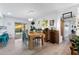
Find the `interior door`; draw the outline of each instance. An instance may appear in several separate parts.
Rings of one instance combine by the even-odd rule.
[[[65,39],[69,39],[69,37],[71,33],[71,23],[67,21],[67,22],[64,23],[64,37]]]

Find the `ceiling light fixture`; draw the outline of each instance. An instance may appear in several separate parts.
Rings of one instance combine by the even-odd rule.
[[[33,18],[29,18],[28,21],[33,21]]]
[[[7,12],[7,15],[11,16],[13,14],[11,12]]]

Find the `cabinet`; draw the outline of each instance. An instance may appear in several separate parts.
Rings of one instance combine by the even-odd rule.
[[[44,31],[45,35],[44,41],[47,42],[55,43],[59,43],[59,31],[55,30],[49,30],[48,28],[44,29],[43,33]]]
[[[48,40],[52,43],[59,43],[59,32],[55,30],[50,30],[50,35],[49,33],[50,39]]]

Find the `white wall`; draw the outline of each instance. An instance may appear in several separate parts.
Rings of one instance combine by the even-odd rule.
[[[15,25],[16,21],[18,23],[23,23],[27,24],[28,28],[29,27],[29,23],[27,19],[21,19],[8,17],[4,17],[2,20],[1,22],[0,20],[0,23],[3,23],[1,24],[0,25],[1,27],[2,25],[7,27],[7,31],[12,38],[16,37],[15,36]]]
[[[72,28],[71,27],[72,24],[75,25],[75,22],[76,18],[75,18],[77,15],[77,6],[72,6],[74,7],[71,7],[67,9],[65,9],[61,11],[59,11],[60,18],[60,20],[63,13],[72,12],[72,13],[74,17],[72,18],[64,19],[65,23],[67,24],[68,22],[69,27],[68,25],[69,29],[68,31],[70,31],[71,31]],[[62,36],[60,34],[61,34],[61,30],[59,35],[60,35],[60,40],[62,40]],[[67,34],[67,32],[65,32],[64,31],[64,35]],[[66,31],[66,29],[63,30]],[[68,33],[71,34],[69,32]]]
[[[78,6],[77,11],[76,22],[76,35],[79,36],[79,8]]]
[[[78,6],[73,6],[71,7],[66,9],[62,9],[58,11],[52,12],[49,14],[47,14],[41,17],[40,19],[44,19],[43,18],[50,20],[52,19],[55,20],[54,26],[59,32],[59,43],[63,43],[62,42],[61,30],[59,29],[61,28],[60,24],[61,26],[60,21],[63,13],[72,12],[74,17],[72,19],[71,17],[71,21],[73,21],[74,23],[73,24],[75,25],[75,21],[73,20],[76,20],[77,12],[77,10]],[[70,19],[65,19],[65,20],[69,20]],[[49,24],[48,27],[50,28]],[[71,24],[71,23],[70,22],[70,24]]]
[[[72,7],[65,9],[53,12],[50,13],[38,18],[38,19],[35,20],[41,20],[45,18],[45,19],[52,20],[52,18],[55,22],[54,21],[54,26],[58,31],[59,29],[59,37],[60,35],[59,39],[60,37],[60,42],[62,42],[61,36],[60,33],[61,35],[60,26],[60,20],[62,16],[62,14],[68,12],[72,11],[74,17],[75,15],[76,17],[77,13],[77,7]],[[3,21],[0,20],[0,24],[1,26],[2,24],[1,23],[3,22],[4,24],[2,25],[4,25],[8,27],[7,28],[10,35],[11,34],[14,38],[15,30],[15,22],[26,23],[28,24],[28,29],[30,29],[30,21],[29,23],[27,19],[22,19],[12,18],[6,17],[2,20],[5,20]],[[50,28],[49,24],[48,27]],[[76,18],[74,18],[74,19],[75,19]]]
[[[48,27],[48,28],[52,27],[50,25],[50,21],[49,23],[50,20],[54,20],[54,27],[57,28],[57,20],[58,16],[56,15],[58,15],[56,11],[55,13],[53,12],[49,13],[51,14],[47,14],[37,19],[37,20],[41,20],[45,19],[48,20]]]

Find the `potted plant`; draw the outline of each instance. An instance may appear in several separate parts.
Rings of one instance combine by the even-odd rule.
[[[75,36],[73,39],[74,39],[75,48],[77,49],[79,55],[79,36]]]
[[[77,36],[75,40],[76,44],[76,48],[77,48],[79,54],[79,36]]]
[[[31,25],[30,27],[32,28],[29,30],[33,32],[35,29],[34,24],[36,23],[33,21],[32,20]]]

